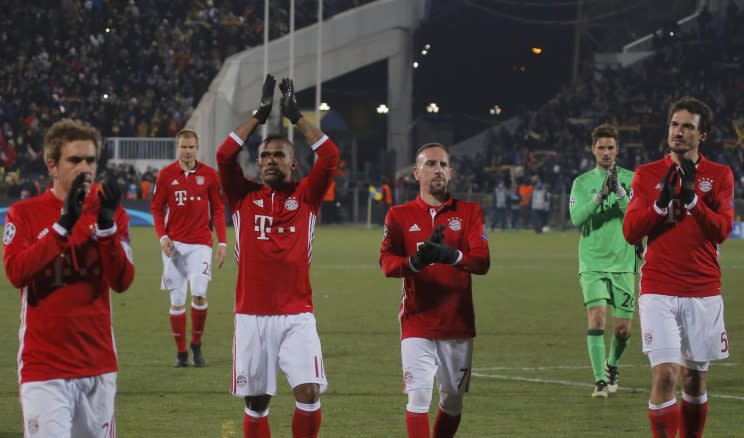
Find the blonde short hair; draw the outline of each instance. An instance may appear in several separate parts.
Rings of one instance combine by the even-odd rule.
[[[80,120],[65,118],[53,124],[46,133],[44,139],[44,158],[46,161],[50,160],[58,165],[61,155],[61,151],[63,146],[71,142],[79,140],[88,140],[94,143],[96,154],[96,160],[100,157],[102,145],[102,138],[100,132],[94,127],[88,123]]]

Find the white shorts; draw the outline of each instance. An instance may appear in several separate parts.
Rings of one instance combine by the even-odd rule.
[[[20,397],[24,421],[24,437],[39,438],[112,438],[116,436],[115,428],[114,407],[117,373],[113,372],[92,377],[48,380],[23,383],[20,388]]]
[[[182,290],[185,292],[185,282],[190,282],[192,296],[206,296],[206,290],[205,283],[211,280],[212,260],[212,248],[206,245],[196,244],[188,244],[174,241],[174,246],[170,258],[161,252],[163,263],[163,271],[161,283],[161,289],[169,291],[176,290]]]
[[[473,339],[436,340],[421,338],[406,338],[401,341],[401,350],[403,374],[403,393],[416,389],[432,389],[435,375],[440,391],[444,390],[450,392],[468,392],[471,372],[473,344]]]
[[[706,371],[709,361],[724,359],[730,355],[723,315],[724,304],[721,296],[699,297],[681,297],[653,294],[642,294],[638,301],[643,347],[643,352],[648,355],[653,367],[661,363],[676,363],[691,369]]]
[[[258,315],[236,314],[233,347],[233,361],[231,393],[237,396],[275,395],[277,391],[277,371],[281,370],[285,375],[291,388],[308,383],[320,385],[320,393],[327,389],[327,382],[319,338],[316,328],[316,321],[312,312],[293,315]]]

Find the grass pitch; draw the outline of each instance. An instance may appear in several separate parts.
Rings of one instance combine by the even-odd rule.
[[[650,436],[646,409],[651,376],[646,358],[641,353],[636,319],[632,341],[621,362],[620,391],[606,400],[591,399],[592,379],[586,348],[586,318],[576,273],[578,235],[572,231],[537,235],[529,231],[490,234],[492,268],[486,276],[476,276],[474,284],[477,324],[472,383],[458,437],[562,436],[627,437]],[[233,309],[236,266],[232,257],[221,270],[215,268],[208,295],[210,310],[203,342],[207,368],[174,369],[175,351],[167,316],[168,296],[159,290],[161,263],[157,238],[151,228],[133,228],[132,233],[137,275],[130,291],[113,297],[115,329],[120,362],[117,402],[118,437],[242,437],[242,401],[229,395]],[[311,273],[317,317],[330,386],[322,398],[323,412],[322,437],[405,437],[405,398],[401,393],[398,312],[400,300],[400,280],[383,278],[377,262],[381,230],[349,226],[330,226],[317,228]],[[744,299],[740,285],[744,283],[744,241],[728,241],[721,248],[728,335],[731,342],[731,359],[713,365],[709,377],[710,411],[705,434],[716,437],[741,436],[741,413],[744,409],[744,384],[740,340],[744,335]],[[0,287],[6,303],[0,309],[0,438],[22,436],[16,367],[19,295],[2,275]],[[272,436],[289,438],[293,400],[283,378],[280,394],[271,401]],[[688,262],[681,253],[680,263]]]

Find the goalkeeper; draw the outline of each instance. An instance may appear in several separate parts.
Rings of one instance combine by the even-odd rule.
[[[569,206],[571,220],[581,231],[579,247],[579,278],[588,318],[587,344],[594,377],[595,387],[591,397],[607,398],[609,392],[616,392],[618,387],[618,362],[628,344],[636,299],[636,276],[638,271],[635,248],[627,243],[623,237],[622,228],[625,212],[631,196],[630,189],[633,172],[616,166],[615,162],[618,152],[618,131],[613,125],[603,124],[593,130],[591,150],[596,160],[596,167],[576,178],[572,187]],[[608,305],[614,306],[613,319],[614,334],[610,343],[610,355],[606,355],[604,332]],[[638,255],[642,253],[640,245]]]

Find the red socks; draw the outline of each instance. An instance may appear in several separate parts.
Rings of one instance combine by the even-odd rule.
[[[298,403],[293,415],[292,424],[292,434],[293,438],[317,438],[322,418],[322,412],[320,408],[320,402],[309,404]],[[244,438],[269,438],[271,437],[267,411],[264,417],[257,417],[258,413],[246,409],[244,416]]]
[[[406,419],[408,435],[409,438],[430,438],[429,423],[429,417],[428,412],[422,413],[417,413],[406,411]]]
[[[434,426],[433,438],[452,438],[454,437],[460,423],[461,418],[461,414],[454,416],[447,415],[440,407]]]
[[[244,415],[244,438],[270,438],[271,436],[268,415],[258,418],[250,415],[246,412]]]
[[[208,309],[206,304],[203,306],[196,306],[192,304],[191,309],[192,335],[192,339],[191,343],[195,345],[200,345],[202,336],[204,329],[207,316]]]
[[[680,415],[679,426],[680,438],[698,438],[702,437],[708,410],[707,393],[700,396],[693,396],[683,393],[683,399],[680,405]]]
[[[679,410],[675,399],[674,399],[657,406],[649,403],[649,417],[654,438],[675,438],[677,433],[679,422]]]
[[[320,427],[322,416],[322,412],[320,406],[320,401],[311,404],[307,404],[296,402],[296,408],[293,415],[292,424],[292,434],[293,438],[317,438]]]
[[[171,310],[169,317],[173,335],[176,343],[178,352],[186,352],[186,319],[185,310],[179,311]]]
[[[169,317],[173,334],[177,347],[178,352],[186,352],[186,314],[185,310],[171,310]],[[192,304],[191,311],[192,333],[192,339],[191,343],[195,345],[200,345],[202,336],[204,329],[208,311],[207,306],[200,306],[194,307]]]

